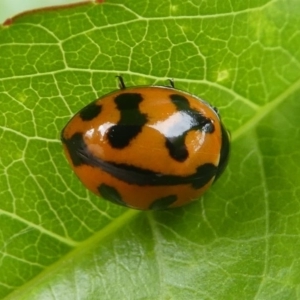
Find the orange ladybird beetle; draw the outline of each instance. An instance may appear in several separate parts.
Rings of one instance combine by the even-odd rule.
[[[224,170],[228,162],[230,146],[230,136],[221,121],[217,110],[205,101],[191,94],[175,89],[171,80],[171,87],[157,86],[147,86],[126,88],[122,76],[118,76],[120,89],[102,97],[86,106],[73,116],[62,131],[61,138],[66,156],[75,173],[86,187],[95,194],[111,202],[140,210],[155,209],[162,209],[181,206],[199,198],[221,174]]]

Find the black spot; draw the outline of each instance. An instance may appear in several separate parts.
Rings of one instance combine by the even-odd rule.
[[[215,180],[219,178],[220,176],[224,171],[227,165],[229,160],[230,148],[230,142],[229,131],[228,133],[221,122],[222,141],[219,164],[218,166]]]
[[[102,107],[101,105],[97,105],[96,102],[93,102],[91,103],[82,109],[79,113],[80,118],[84,121],[89,121],[95,118],[101,113]]]
[[[118,109],[120,113],[120,119],[118,123],[110,128],[107,135],[108,140],[111,146],[115,148],[121,149],[129,145],[130,142],[141,132],[143,127],[147,122],[147,116],[139,111],[139,105],[143,99],[141,94],[135,93],[123,93],[114,98],[114,100]]]
[[[174,159],[179,162],[181,162],[185,161],[188,157],[188,152],[186,148],[186,146],[184,142],[184,136],[180,136],[176,138],[166,138],[165,145],[169,152],[169,155]]]
[[[125,117],[127,112],[125,111],[129,111],[129,115],[132,110],[134,115],[136,112],[134,111],[138,110],[138,107],[141,102],[142,102],[143,98],[141,94],[135,93],[127,93],[125,92],[116,96],[114,100],[117,106],[118,110],[126,112],[125,113],[124,117]]]
[[[107,134],[107,137],[111,146],[115,148],[121,149],[129,145],[130,141],[134,138],[141,132],[142,128],[142,126],[136,125],[115,125],[111,127],[110,127]]]
[[[63,136],[63,131],[62,133],[62,141],[66,146],[70,155],[70,157],[74,166],[79,166],[86,163],[86,156],[87,155],[89,155],[89,151],[83,139],[83,137],[81,133],[76,133],[69,139],[65,139]],[[86,155],[82,155],[82,154],[86,154]]]
[[[170,195],[156,200],[150,205],[149,209],[156,210],[161,210],[166,209],[177,200],[177,196],[175,195]]]
[[[194,173],[192,180],[192,186],[196,189],[198,189],[202,187],[208,183],[215,175],[216,177],[217,168],[215,165],[208,163],[200,166],[196,169],[196,173]]]
[[[123,201],[121,196],[117,190],[113,187],[105,184],[101,184],[98,188],[98,190],[102,197],[107,200],[113,203],[124,206],[127,206],[125,202]]]
[[[190,109],[190,107],[188,99],[182,95],[176,94],[169,95],[172,102],[177,108],[178,112],[179,111]]]
[[[195,130],[195,131],[199,130],[206,133],[214,133],[215,127],[212,120],[206,117],[196,110],[191,108],[189,102],[187,98],[181,95],[177,94],[170,95],[170,99],[176,107],[176,111],[180,113],[182,127],[180,128],[177,123],[173,125],[173,128],[170,128],[168,136],[165,136],[166,140],[165,144],[169,152],[169,155],[175,160],[179,162],[183,162],[188,158],[189,154],[185,143],[186,135],[191,131]]]

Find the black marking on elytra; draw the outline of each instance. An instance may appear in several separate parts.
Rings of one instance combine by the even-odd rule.
[[[123,201],[121,196],[119,192],[113,187],[106,184],[101,184],[98,188],[98,190],[101,196],[105,199],[113,203],[120,205],[127,206],[125,202]]]
[[[118,109],[120,113],[120,118],[119,122],[108,130],[107,137],[110,144],[113,148],[121,149],[129,145],[130,142],[141,132],[143,127],[147,122],[147,116],[139,111],[139,105],[143,100],[142,95],[137,93],[123,93],[117,96],[116,96],[114,100]]]
[[[198,167],[194,173],[186,176],[172,175],[154,172],[154,171],[126,164],[120,164],[103,160],[94,156],[89,150],[84,141],[82,133],[76,133],[69,139],[65,139],[62,131],[62,141],[66,146],[70,155],[70,157],[74,166],[87,165],[98,168],[118,179],[129,184],[133,184],[141,186],[171,186],[183,184],[190,184],[193,188],[198,189],[205,185],[219,173],[225,168],[228,155],[225,150],[229,148],[228,134],[226,139],[226,131],[224,134],[224,155],[221,155],[223,159],[218,168],[214,165],[210,163],[204,164]]]
[[[165,197],[157,199],[149,206],[149,209],[156,210],[161,210],[166,209],[177,200],[177,196],[175,195],[170,195]]]
[[[172,175],[154,172],[154,171],[125,164],[120,164],[102,160],[92,155],[87,148],[81,145],[77,151],[72,150],[75,154],[76,161],[79,161],[88,165],[99,168],[116,178],[124,182],[141,186],[170,186],[182,184],[191,184],[196,189],[198,189],[205,185],[216,175],[217,169],[215,165],[209,163],[201,165],[197,168],[195,173],[187,176]]]
[[[200,189],[201,188],[208,183],[211,179],[215,177],[217,171],[217,167],[214,165],[210,163],[207,163],[200,166],[196,169],[196,173],[193,176],[192,186],[196,189]]]
[[[222,141],[220,153],[220,158],[218,166],[216,175],[215,180],[219,178],[220,176],[224,171],[227,165],[229,160],[230,150],[230,138],[229,133],[225,128],[222,123],[220,123],[221,127],[221,131],[222,135],[221,134]]]
[[[93,102],[91,103],[82,109],[79,113],[80,118],[84,121],[89,121],[99,116],[100,112],[101,114],[102,107],[101,105],[97,105],[97,103],[95,102]]]
[[[120,125],[114,125],[108,130],[107,137],[111,146],[115,148],[121,149],[129,145],[130,141],[138,135],[141,131],[141,126],[135,125],[126,125],[128,126]]]
[[[169,152],[170,156],[174,159],[179,162],[181,162],[185,161],[188,157],[189,154],[185,145],[185,141],[184,140],[185,136],[181,135],[182,136],[174,137],[169,137],[171,138],[166,137],[165,145]]]
[[[198,111],[190,107],[190,106],[189,102],[187,98],[181,95],[177,94],[171,94],[170,98],[173,104],[176,106],[177,110],[188,116],[189,116],[189,120],[193,120],[193,122],[190,122],[190,129],[187,131],[192,130],[200,130],[205,132],[206,133],[213,133],[215,129],[212,120],[204,116]]]
[[[82,133],[76,133],[69,139],[65,139],[63,135],[63,130],[62,133],[61,139],[62,141],[66,146],[68,150],[71,159],[74,166],[79,166],[83,164],[86,164],[86,160],[85,157],[78,153],[89,153],[89,152],[85,143],[83,139],[83,137]]]
[[[172,102],[176,107],[176,110],[181,113],[182,122],[186,125],[182,127],[185,129],[180,132],[172,132],[171,130],[170,136],[165,136],[166,140],[165,145],[169,152],[169,155],[174,159],[179,162],[183,162],[187,159],[189,155],[185,142],[186,136],[190,131],[195,130],[199,130],[206,133],[213,133],[215,129],[214,125],[212,120],[204,116],[198,111],[190,107],[189,102],[187,98],[181,95],[177,94],[171,94],[170,98]],[[179,128],[173,127],[177,130]]]

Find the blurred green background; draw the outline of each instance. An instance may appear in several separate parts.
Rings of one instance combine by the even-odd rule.
[[[42,0],[44,1],[36,0],[0,0],[0,24],[2,24],[5,20],[25,11],[38,8],[49,6],[57,5],[74,3],[78,2],[82,2],[84,1],[74,0]]]

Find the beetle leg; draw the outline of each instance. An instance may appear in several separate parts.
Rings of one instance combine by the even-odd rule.
[[[170,84],[171,88],[175,88],[174,79],[168,79]]]
[[[117,75],[116,78],[118,78],[118,85],[121,90],[126,89],[126,87],[122,76],[121,75]]]

